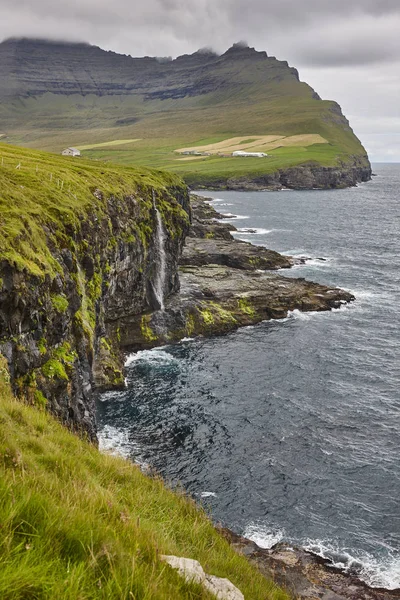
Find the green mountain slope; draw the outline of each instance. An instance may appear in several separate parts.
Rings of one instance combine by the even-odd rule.
[[[84,44],[65,44],[31,40],[10,40],[0,44],[0,131],[11,142],[58,152],[68,146],[82,147],[89,157],[129,164],[133,163],[169,169],[180,174],[192,185],[234,186],[253,182],[256,187],[278,187],[282,185],[305,187],[342,187],[370,178],[370,165],[365,151],[336,103],[322,100],[307,84],[300,82],[297,71],[282,61],[241,45],[235,45],[221,56],[208,52],[199,52],[169,60],[123,56]],[[246,140],[267,135],[278,137],[285,143],[251,148],[269,154],[266,159],[232,158],[231,152],[202,156],[187,156],[177,153],[178,149],[212,144],[236,137]],[[306,164],[307,173],[289,171]],[[290,136],[302,136],[293,142]],[[318,143],[312,142],[318,136]]]

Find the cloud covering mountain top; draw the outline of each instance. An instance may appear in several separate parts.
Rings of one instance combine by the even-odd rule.
[[[0,39],[15,36],[41,37],[93,43],[104,48],[131,55],[175,56],[207,47],[221,53],[238,40],[246,39],[250,45],[283,59],[300,69],[300,75],[324,97],[335,99],[341,104],[359,136],[364,136],[373,159],[400,159],[400,35],[400,3],[396,0],[304,0],[140,0],[71,0],[67,2],[55,2],[51,0],[1,0]],[[390,133],[390,144],[383,144],[376,136]]]

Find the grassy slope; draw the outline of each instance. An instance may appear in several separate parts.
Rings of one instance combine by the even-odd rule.
[[[66,231],[67,224],[77,224],[88,210],[100,211],[104,210],[104,202],[96,198],[93,193],[96,189],[100,189],[106,197],[112,194],[119,197],[150,188],[157,190],[163,189],[167,185],[181,185],[180,181],[176,176],[142,168],[127,168],[116,165],[112,166],[13,147],[0,143],[0,257],[14,263],[20,268],[24,267],[33,273],[41,275],[45,272],[56,272],[60,267],[51,255],[43,233],[43,224],[48,225],[55,234],[58,247],[68,247],[71,242]]]
[[[208,573],[231,579],[249,600],[286,600],[287,596],[264,578],[241,557],[235,553],[218,534],[202,510],[182,494],[171,492],[157,477],[145,477],[137,467],[122,459],[103,454],[62,427],[51,416],[32,407],[22,405],[12,398],[5,363],[0,354],[0,596],[3,600],[64,598],[73,600],[100,599],[204,599],[212,597],[196,585],[188,585],[173,571],[159,561],[159,554],[173,554],[198,559]]]
[[[136,164],[166,169],[179,173],[190,183],[242,175],[255,175],[311,161],[315,161],[325,166],[335,166],[341,161],[352,161],[352,157],[365,155],[365,150],[341,117],[335,112],[335,103],[315,99],[310,87],[297,81],[288,69],[280,63],[239,57],[234,60],[224,60],[215,66],[212,74],[222,83],[215,92],[176,99],[145,101],[142,95],[122,96],[58,96],[47,94],[40,98],[29,98],[17,102],[12,108],[6,107],[8,117],[0,120],[8,124],[12,133],[10,140],[25,145],[38,147],[58,152],[67,145],[82,146],[117,140],[140,139],[136,142],[86,150],[85,156],[129,165]],[[271,158],[261,161],[255,160],[211,158],[192,162],[179,162],[173,152],[177,148],[221,140],[238,135],[294,135],[306,133],[319,134],[328,140],[329,144],[320,144],[307,148],[282,148],[271,151]],[[116,125],[119,120],[133,115],[139,119],[136,123],[123,127]]]

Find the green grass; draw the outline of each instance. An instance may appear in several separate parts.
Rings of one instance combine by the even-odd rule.
[[[0,596],[4,600],[41,599],[52,600],[60,598],[67,600],[118,599],[149,600],[212,599],[199,585],[185,583],[173,570],[160,561],[159,554],[172,554],[197,559],[208,573],[229,578],[244,594],[246,600],[287,600],[287,595],[265,579],[243,558],[230,548],[213,527],[203,510],[183,494],[169,490],[158,477],[146,477],[136,466],[122,459],[103,454],[65,429],[44,411],[18,403],[11,394],[5,360],[0,356]]]
[[[25,269],[35,275],[42,276],[46,273],[54,274],[60,270],[60,266],[49,250],[50,241],[59,248],[70,247],[72,230],[78,230],[89,211],[96,213],[100,216],[106,211],[106,199],[111,196],[121,198],[135,193],[151,199],[151,189],[161,192],[169,186],[183,186],[177,176],[143,168],[128,168],[116,165],[111,166],[80,159],[57,156],[53,154],[13,147],[0,142],[0,259],[4,259],[15,265],[19,270]],[[57,296],[54,300],[61,311],[67,306]],[[46,226],[48,241],[42,230]],[[102,196],[96,195],[95,190],[101,190]]]

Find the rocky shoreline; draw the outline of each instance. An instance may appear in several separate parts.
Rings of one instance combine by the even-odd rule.
[[[297,263],[294,259],[265,248],[234,239],[231,233],[235,228],[232,224],[221,222],[224,216],[214,210],[205,198],[191,195],[192,225],[181,256],[179,273],[180,291],[166,299],[164,310],[125,316],[117,322],[108,325],[118,327],[121,347],[126,350],[134,351],[176,342],[185,337],[220,335],[244,326],[253,325],[265,320],[285,318],[290,311],[325,311],[337,308],[356,299],[350,292],[307,281],[303,278],[287,278],[275,272],[280,269],[287,269]]]
[[[256,543],[237,534],[228,529],[219,527],[219,531],[238,553],[242,554],[262,572],[267,578],[271,579],[278,585],[284,588],[297,600],[392,600],[400,598],[400,589],[388,590],[381,588],[371,588],[354,574],[348,574],[330,565],[329,561],[305,550],[293,547],[285,543],[279,543],[268,550],[260,548]]]
[[[302,278],[287,278],[275,272],[307,260],[283,256],[276,252],[235,239],[231,234],[236,228],[210,205],[209,199],[191,194],[192,223],[180,260],[180,291],[167,299],[164,311],[128,316],[119,322],[120,344],[127,351],[135,351],[178,341],[184,337],[220,335],[244,326],[275,318],[284,318],[290,310],[311,311],[327,311],[356,300],[350,292],[309,282]],[[300,548],[295,548],[282,542],[267,550],[226,528],[216,527],[237,552],[241,553],[267,577],[283,588],[294,598],[301,600],[386,600],[400,599],[400,591],[370,587],[354,574],[348,573],[331,566],[329,561]]]

